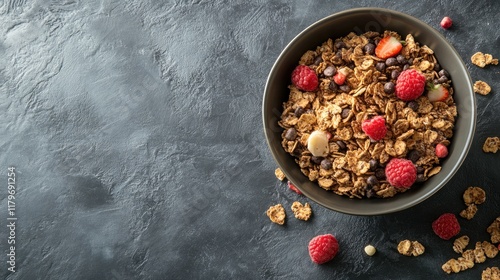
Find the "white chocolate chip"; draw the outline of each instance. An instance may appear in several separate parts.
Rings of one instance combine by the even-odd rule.
[[[312,153],[313,156],[321,157],[327,155],[328,153],[329,148],[328,143],[328,138],[325,132],[321,131],[315,131],[310,134],[310,135],[307,142],[307,146],[308,150]]]
[[[373,256],[376,252],[376,248],[375,247],[371,245],[367,245],[364,249],[365,253],[369,256]]]

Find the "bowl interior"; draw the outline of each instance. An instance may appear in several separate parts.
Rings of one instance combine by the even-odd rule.
[[[389,213],[399,211],[420,203],[440,189],[456,172],[465,158],[471,144],[475,128],[476,114],[475,108],[476,104],[470,77],[464,63],[457,52],[438,31],[421,21],[405,14],[385,9],[375,8],[360,8],[344,11],[327,17],[311,25],[293,39],[279,56],[270,73],[266,84],[262,109],[265,134],[272,154],[279,166],[290,180],[308,197],[318,203],[330,209],[345,213],[357,215],[373,215]],[[369,31],[393,30],[401,34],[403,38],[410,33],[414,36],[416,41],[426,45],[433,49],[439,62],[451,75],[458,112],[454,134],[448,158],[444,160],[441,172],[431,178],[421,186],[415,187],[406,192],[387,199],[350,199],[324,190],[301,173],[300,169],[291,155],[287,154],[281,146],[281,134],[282,130],[278,125],[282,110],[282,103],[287,100],[289,92],[287,87],[290,82],[290,74],[304,52],[314,49],[329,38],[337,38],[342,37],[353,31],[359,34]]]

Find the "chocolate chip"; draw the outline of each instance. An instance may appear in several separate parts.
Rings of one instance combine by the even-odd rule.
[[[402,65],[407,63],[407,62],[406,58],[402,55],[401,54],[396,57],[396,58],[398,62],[398,63]]]
[[[397,59],[393,57],[389,58],[385,61],[386,66],[394,66],[398,65]]]
[[[438,73],[438,74],[440,77],[444,76],[449,79],[450,77],[449,73],[444,69],[441,69]]]
[[[424,174],[417,174],[417,177],[415,182],[417,183],[421,183],[426,181],[426,176],[425,178]]]
[[[408,154],[408,159],[412,161],[414,163],[415,163],[419,160],[420,156],[420,153],[416,150],[411,150]]]
[[[323,157],[312,156],[310,159],[312,163],[319,165],[320,165],[323,159]]]
[[[419,107],[419,106],[418,102],[414,101],[409,101],[411,102],[408,102],[407,106],[415,112],[417,112]]]
[[[405,64],[403,67],[403,71],[407,70],[411,67],[410,66],[409,64]]]
[[[330,170],[332,168],[332,164],[331,160],[327,159],[323,159],[321,162],[321,168],[325,169],[326,170]]]
[[[416,169],[417,169],[417,173],[419,174],[423,174],[425,170],[422,166],[417,166]]]
[[[409,58],[407,62],[410,66],[411,65],[413,64],[413,58]]]
[[[375,197],[375,194],[374,190],[370,189],[368,190],[367,190],[365,195],[368,199],[369,198]]]
[[[345,92],[349,92],[351,90],[349,86],[344,84],[345,85],[342,85],[339,87],[341,91]]]
[[[348,108],[344,108],[341,113],[341,117],[343,118],[347,118],[349,115],[351,110]]]
[[[338,88],[337,84],[333,81],[331,81],[329,85],[329,89],[333,91],[336,91]]]
[[[294,114],[295,116],[299,118],[305,111],[303,107],[299,106],[295,109]]]
[[[366,54],[373,55],[375,52],[375,45],[373,43],[369,43],[367,44],[363,47],[363,51],[364,50]]]
[[[290,141],[295,140],[295,139],[297,136],[297,132],[295,128],[290,128],[286,131],[285,136],[285,138]]]
[[[339,147],[339,150],[342,151],[346,150],[346,148],[347,148],[345,143],[344,142],[339,140],[340,141],[336,141],[336,143]]]
[[[400,74],[400,71],[395,69],[395,71],[394,69],[391,73],[391,78],[395,80],[397,79]]]
[[[436,71],[437,72],[441,70],[440,64],[436,63],[434,66],[434,71]]]
[[[384,91],[385,93],[390,94],[394,93],[395,89],[395,86],[393,82],[388,82],[384,84]]]
[[[446,76],[443,76],[439,77],[437,81],[439,84],[445,83],[449,80],[448,79]]]
[[[337,41],[335,44],[335,48],[338,49],[346,48],[347,47],[345,43],[342,41]]]
[[[378,71],[383,72],[385,71],[386,67],[385,63],[383,62],[377,62],[376,66],[375,66]]]
[[[330,66],[326,67],[324,71],[323,70],[323,74],[327,77],[330,77],[334,75],[335,75],[336,71],[336,68],[333,66]]]
[[[322,62],[323,62],[323,60],[321,56],[317,56],[319,57],[316,57],[313,64],[317,66],[318,65]]]

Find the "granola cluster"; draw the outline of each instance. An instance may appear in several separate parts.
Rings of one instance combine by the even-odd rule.
[[[468,244],[469,239],[467,236],[463,236],[455,240],[453,248],[457,253],[461,252],[462,253],[461,257],[449,259],[446,263],[442,265],[442,270],[448,274],[452,272],[457,273],[464,270],[472,268],[477,263],[484,263],[487,258],[493,258],[497,255],[499,250],[496,246],[491,243],[487,241],[480,242],[476,242],[474,249],[463,250]]]
[[[402,62],[397,65],[378,67],[386,61],[367,52],[365,46],[387,36],[392,36],[402,41],[401,35],[391,31],[386,31],[382,34],[375,32],[368,32],[361,35],[351,33],[342,38],[328,40],[314,50],[307,51],[299,61],[299,65],[307,65],[315,71],[319,79],[319,85],[316,91],[310,92],[301,90],[293,85],[289,86],[290,91],[289,98],[283,105],[283,111],[279,124],[284,130],[282,136],[282,145],[285,151],[294,156],[303,174],[323,188],[351,198],[376,197],[384,198],[391,197],[407,189],[391,186],[385,179],[384,165],[392,158],[409,158],[416,164],[418,173],[417,183],[423,182],[441,171],[440,160],[435,153],[435,146],[440,143],[446,146],[450,144],[457,112],[450,80],[438,74],[440,68],[432,49],[415,41],[411,34],[407,35],[400,53]],[[434,82],[441,77],[440,84],[449,91],[450,97],[443,101],[430,102],[425,93],[414,101],[406,102],[398,99],[394,93],[387,94],[384,90],[384,85],[390,82],[395,83],[399,72],[411,68],[422,72],[428,82]],[[383,140],[372,141],[361,129],[361,122],[375,116],[384,116],[388,132]],[[327,155],[320,158],[313,156],[307,148],[307,142],[310,135],[317,130],[324,131],[328,137]],[[332,84],[331,67],[346,75],[345,84],[339,87]],[[367,182],[371,176],[371,182]]]
[[[398,252],[403,255],[408,256],[417,256],[421,255],[425,252],[425,248],[422,244],[417,241],[403,240],[404,241],[400,241],[397,247]]]
[[[466,206],[466,208],[460,212],[460,216],[469,220],[473,218],[477,212],[478,208],[477,209],[477,205],[484,203],[486,199],[486,195],[484,190],[482,189],[483,188],[470,186],[466,190],[463,195],[463,199]]]

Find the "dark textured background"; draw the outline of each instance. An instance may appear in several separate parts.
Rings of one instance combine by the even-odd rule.
[[[481,149],[486,136],[500,136],[500,66],[481,69],[471,65],[470,56],[478,50],[500,57],[499,1],[312,1],[163,1],[2,0],[0,4],[0,152],[1,183],[0,220],[1,276],[10,279],[442,279],[446,277],[440,266],[456,255],[451,248],[452,241],[442,241],[431,231],[431,222],[443,212],[458,213],[464,207],[461,196],[468,185],[481,186],[487,191],[487,200],[472,221],[461,219],[462,233],[470,235],[471,242],[489,239],[485,229],[500,213],[499,180],[500,154],[484,154]],[[466,63],[473,79],[486,81],[494,88],[489,96],[477,96],[478,118],[477,129],[469,155],[455,177],[433,197],[411,209],[394,214],[374,217],[357,217],[330,211],[290,191],[273,176],[275,165],[264,140],[260,112],[263,90],[268,72],[283,47],[304,28],[323,17],[345,9],[360,6],[388,7],[415,16],[439,30],[456,48]],[[7,169],[15,165],[17,174],[17,272],[9,275],[6,264],[7,244]],[[333,233],[339,240],[341,250],[332,262],[318,267],[310,261],[306,247],[313,235]],[[396,245],[402,239],[418,240],[426,246],[426,253],[416,259],[397,254]],[[315,216],[308,222],[297,221],[288,210],[294,200],[311,203]],[[285,227],[272,224],[265,215],[266,208],[281,202],[290,214]],[[480,279],[481,271],[488,266],[500,266],[498,257],[448,279]],[[445,14],[455,21],[450,31],[441,30],[438,23]],[[375,256],[367,257],[362,250],[369,242],[379,249]]]

